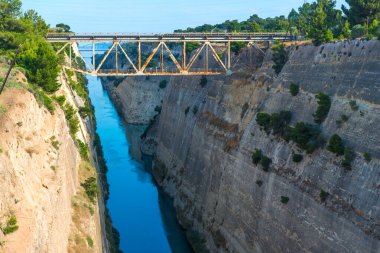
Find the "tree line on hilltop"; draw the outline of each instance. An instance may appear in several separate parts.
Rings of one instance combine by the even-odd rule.
[[[336,0],[318,0],[311,3],[306,2],[296,10],[292,9],[286,18],[284,15],[272,18],[262,18],[255,14],[251,16],[248,20],[240,22],[237,20],[228,20],[220,24],[212,25],[207,24],[193,28],[179,29],[174,32],[287,32],[295,36],[302,35],[309,39],[312,39],[315,45],[319,45],[324,42],[328,42],[337,39],[355,38],[362,37],[371,38],[375,36],[380,36],[380,28],[379,24],[380,18],[380,0],[346,0],[348,7],[343,5],[340,9],[336,9]]]

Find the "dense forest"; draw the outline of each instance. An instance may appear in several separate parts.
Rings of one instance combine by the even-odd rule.
[[[188,28],[184,30],[180,29],[174,32],[287,32],[296,36],[301,35],[313,40],[314,44],[318,45],[324,42],[328,42],[336,39],[357,38],[361,37],[370,38],[376,36],[380,38],[380,28],[379,24],[380,16],[380,0],[346,0],[348,8],[344,6],[337,10],[335,0],[318,0],[311,3],[305,2],[298,10],[292,9],[287,17],[282,15],[282,16],[271,18],[261,18],[256,14],[251,16],[248,20],[240,22],[237,20],[228,20],[220,24],[212,25],[207,24],[193,28]]]
[[[55,92],[59,87],[57,79],[59,68],[58,59],[52,47],[45,41],[44,37],[50,28],[38,13],[33,10],[29,10],[23,13],[21,10],[22,4],[20,0],[0,0],[0,55],[4,55],[12,59],[16,49],[20,47],[20,52],[17,59],[17,65],[25,70],[29,81],[41,87],[47,92]]]

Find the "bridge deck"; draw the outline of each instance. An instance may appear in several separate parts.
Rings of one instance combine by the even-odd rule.
[[[114,41],[133,42],[203,42],[207,41],[214,42],[244,42],[267,41],[281,40],[282,41],[290,41],[297,40],[297,38],[286,33],[178,33],[156,34],[129,34],[125,33],[113,34],[95,34],[97,33],[90,34],[84,33],[80,34],[74,33],[57,33],[53,34],[48,34],[45,39],[50,42],[110,42]]]

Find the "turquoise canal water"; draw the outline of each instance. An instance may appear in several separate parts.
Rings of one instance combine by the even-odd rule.
[[[176,219],[171,199],[164,195],[155,184],[151,175],[144,167],[142,163],[132,157],[130,143],[134,140],[138,139],[143,130],[141,126],[132,126],[124,124],[120,118],[107,93],[102,87],[101,82],[95,77],[87,76],[90,97],[95,110],[97,122],[97,132],[100,137],[108,170],[107,177],[110,188],[110,196],[107,204],[114,226],[120,232],[120,248],[125,253],[188,253],[192,252]],[[132,147],[134,156],[139,147]]]

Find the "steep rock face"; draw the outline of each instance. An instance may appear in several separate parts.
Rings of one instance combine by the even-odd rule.
[[[163,101],[162,111],[155,132],[147,136],[157,142],[154,176],[166,191],[174,197],[179,219],[190,235],[197,230],[203,236],[208,249],[212,252],[378,252],[380,248],[380,205],[379,144],[380,132],[376,130],[380,122],[379,96],[380,64],[380,42],[373,40],[368,42],[358,41],[332,43],[317,47],[310,45],[292,46],[290,58],[279,77],[274,79],[271,67],[271,53],[267,52],[261,69],[237,73],[231,77],[210,79],[205,88],[200,87],[198,78],[181,77],[173,78]],[[343,138],[345,144],[353,148],[357,154],[350,172],[341,167],[341,157],[337,157],[323,146],[308,156],[294,144],[261,131],[256,122],[257,111],[272,112],[287,110],[292,112],[292,125],[300,121],[313,123],[313,115],[317,107],[315,93],[322,91],[330,96],[332,104],[328,117],[320,127],[326,141],[335,132]],[[268,173],[252,163],[251,156],[256,147],[273,160]],[[293,98],[287,88],[292,81],[301,86],[301,93]],[[303,153],[305,159],[300,163],[294,163],[291,155],[295,153]],[[340,127],[335,122],[344,114],[350,119]],[[368,163],[363,157],[363,151],[372,154],[372,160]],[[321,190],[330,193],[325,202],[320,199]],[[350,100],[356,100],[359,110],[351,110]],[[281,196],[290,198],[287,204],[281,202]]]
[[[0,116],[0,143],[2,150],[0,156],[1,186],[0,195],[0,210],[3,220],[12,213],[16,216],[19,227],[18,231],[4,238],[4,252],[67,252],[68,239],[70,231],[71,217],[71,201],[76,191],[78,183],[78,174],[77,170],[80,162],[80,157],[70,136],[62,110],[56,110],[55,115],[51,115],[46,109],[40,107],[31,93],[24,90],[7,90],[0,98],[1,104],[5,105],[7,111]],[[59,142],[59,150],[52,145],[52,140]]]
[[[144,77],[134,77],[132,78],[126,78],[119,84],[115,86],[114,81],[108,81],[105,77],[102,81],[102,83],[109,93],[119,112],[127,123],[136,124],[148,124],[151,119],[157,114],[156,108],[160,107],[167,87],[160,87],[160,82],[163,81],[169,82],[169,78],[155,77],[148,78]]]

